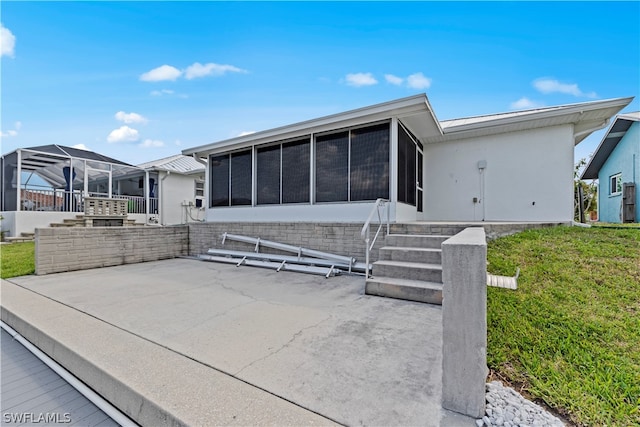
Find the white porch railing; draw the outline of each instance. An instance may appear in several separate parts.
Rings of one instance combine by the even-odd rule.
[[[69,191],[54,189],[42,189],[35,187],[21,189],[19,210],[24,211],[48,211],[71,212],[83,212],[82,199],[82,194],[79,190]]]
[[[24,211],[47,211],[70,212],[84,212],[85,208],[85,202],[83,199],[83,192],[79,190],[69,191],[48,188],[30,187],[21,189],[21,199],[19,210]],[[112,198],[117,199],[126,199],[127,213],[138,214],[146,214],[146,198],[141,196],[113,195]],[[159,210],[158,198],[153,197],[149,199],[149,214],[158,214]],[[93,198],[108,198],[108,193],[89,192],[88,197]]]
[[[388,200],[380,198],[376,200],[376,201],[361,231],[361,237],[365,242],[366,247],[365,252],[366,278],[371,277],[370,260],[370,254],[383,227],[386,222],[386,234],[389,235],[390,208],[390,204]],[[377,215],[378,227],[372,240],[371,235],[371,223]],[[386,221],[383,221],[384,216],[381,212],[386,213]]]

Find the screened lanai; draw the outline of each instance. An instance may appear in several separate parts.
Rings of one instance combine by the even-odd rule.
[[[144,171],[137,167],[91,151],[57,145],[48,145],[19,149],[2,156],[1,163],[2,172],[1,199],[3,212],[19,211],[58,212],[83,212],[83,197],[99,197],[129,199],[129,213],[147,214],[156,204],[152,191],[147,191],[149,180]]]

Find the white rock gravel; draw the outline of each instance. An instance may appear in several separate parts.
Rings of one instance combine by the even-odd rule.
[[[524,398],[512,388],[506,387],[499,381],[494,381],[487,384],[486,403],[486,412],[484,418],[475,420],[478,427],[492,427],[496,426],[509,427],[559,427],[564,426],[563,422],[538,405]]]

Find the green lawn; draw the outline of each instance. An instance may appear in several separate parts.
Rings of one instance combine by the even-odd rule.
[[[16,243],[0,245],[0,277],[4,279],[7,278],[31,274],[35,273],[35,257],[34,253],[35,247],[35,242],[25,242],[21,243]]]
[[[488,363],[490,368],[532,397],[540,399],[578,425],[640,426],[640,229],[623,229],[558,227],[525,232],[490,242],[488,250],[489,271],[495,274],[514,275],[517,266],[521,268],[517,291],[494,288],[488,288]]]

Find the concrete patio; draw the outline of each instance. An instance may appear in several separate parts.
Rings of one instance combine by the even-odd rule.
[[[40,276],[28,276],[2,281],[2,319],[142,425],[385,425],[475,425],[472,419],[442,410],[442,307],[364,295],[364,277],[356,276],[325,277],[211,263],[189,259],[168,260]]]

